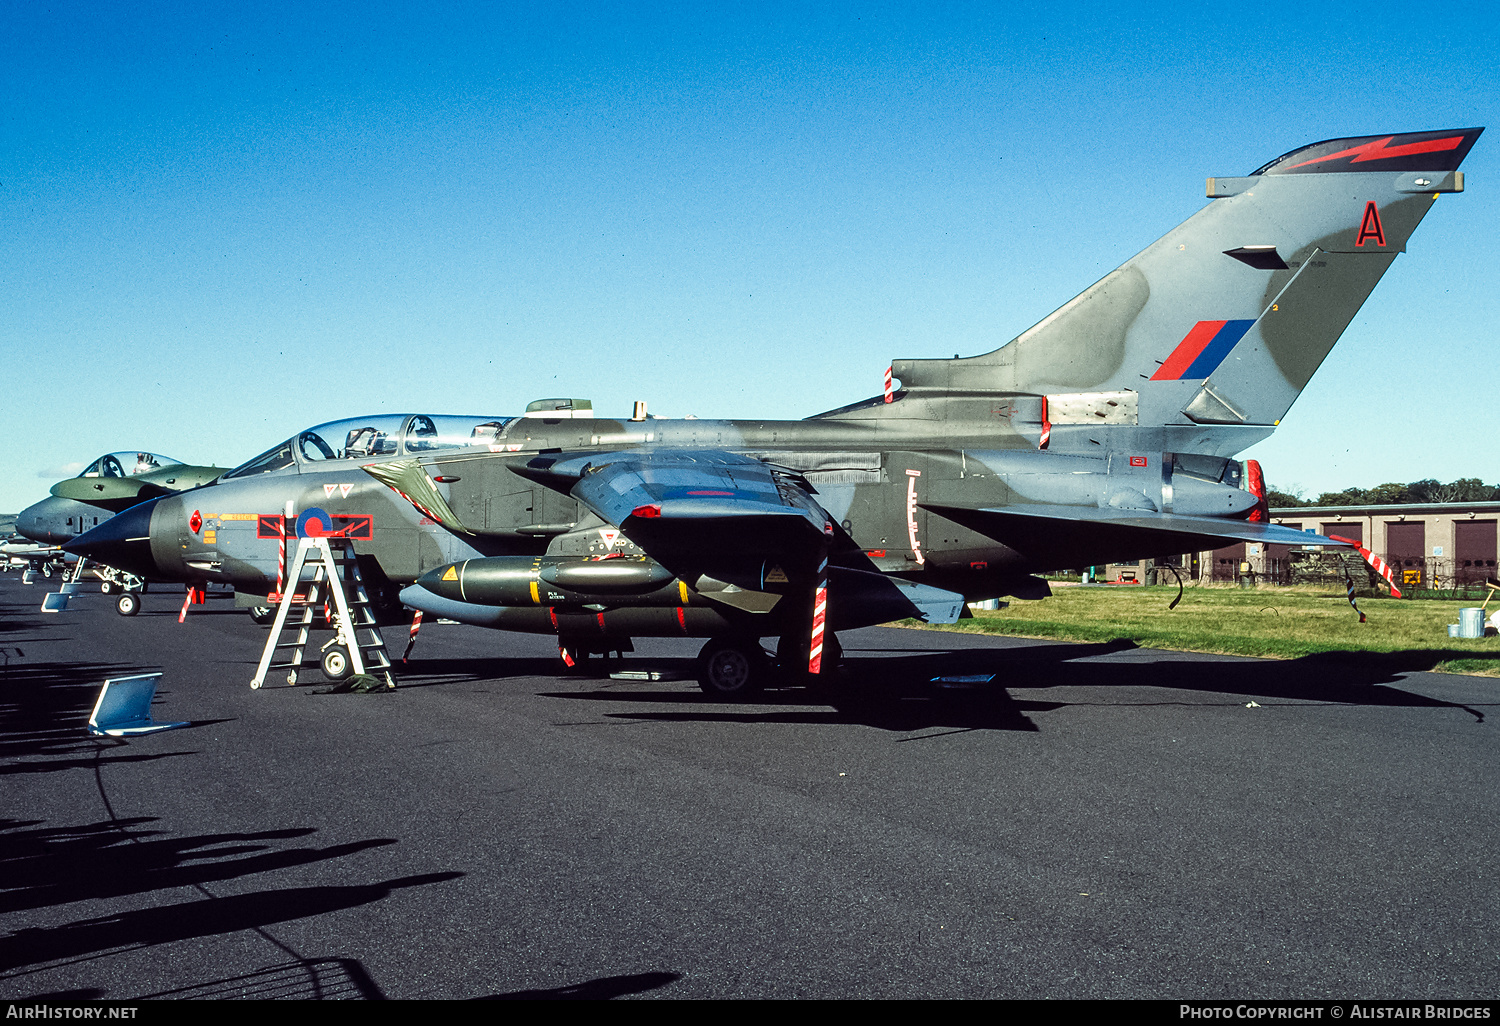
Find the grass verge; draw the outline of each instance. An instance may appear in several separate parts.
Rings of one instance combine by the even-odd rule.
[[[1500,637],[1465,639],[1447,637],[1447,625],[1458,621],[1458,609],[1467,603],[1434,600],[1356,599],[1368,622],[1361,624],[1344,594],[1316,588],[1239,589],[1235,588],[1189,588],[1175,610],[1166,608],[1178,591],[1173,587],[1060,587],[1051,598],[1034,602],[1016,601],[999,611],[975,611],[974,617],[948,626],[909,625],[932,629],[1097,643],[1126,638],[1143,647],[1288,660],[1329,651],[1404,653],[1403,666],[1443,672],[1500,676]]]

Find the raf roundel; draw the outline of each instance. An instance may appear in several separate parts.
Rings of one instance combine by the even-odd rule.
[[[320,508],[313,507],[304,511],[298,516],[295,527],[297,537],[304,538],[331,537],[334,533],[334,529],[332,519],[328,513]]]

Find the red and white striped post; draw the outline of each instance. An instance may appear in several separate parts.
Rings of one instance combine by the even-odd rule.
[[[292,519],[294,507],[292,500],[288,500],[285,505],[278,533],[279,537],[278,542],[279,549],[278,556],[278,572],[276,594],[276,601],[280,601],[284,595],[287,566],[286,541],[288,521]]]
[[[828,562],[825,554],[819,565],[815,589],[808,673],[816,675],[821,673],[827,603]]]
[[[1350,545],[1356,549],[1369,565],[1384,577],[1391,589],[1392,596],[1400,599],[1403,595],[1395,583],[1392,570],[1383,560],[1354,540],[1336,535],[1330,534],[1329,539]]]
[[[421,610],[417,610],[414,615],[409,631],[409,639],[402,657],[402,662],[406,664],[410,653],[417,639],[418,633],[422,622],[423,614]]]
[[[893,402],[893,368],[888,366],[884,375],[884,402],[888,404]]]
[[[206,600],[206,588],[202,588],[189,584],[186,593],[185,600],[179,614],[179,623],[184,623],[190,604],[203,604]]]

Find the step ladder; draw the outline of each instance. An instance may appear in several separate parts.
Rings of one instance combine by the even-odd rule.
[[[335,645],[341,648],[354,674],[369,674],[384,678],[386,688],[396,688],[390,669],[391,663],[367,592],[363,584],[352,542],[343,538],[307,537],[300,539],[267,641],[250,687],[261,689],[271,669],[288,669],[287,685],[296,685],[316,610],[331,601],[336,633],[320,650],[320,663],[325,666]],[[301,615],[295,625],[287,621],[294,606],[301,606]],[[307,589],[302,597],[296,593],[305,583]],[[293,640],[282,640],[295,629]]]

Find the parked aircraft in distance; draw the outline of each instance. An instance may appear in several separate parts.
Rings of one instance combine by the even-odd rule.
[[[61,552],[55,547],[73,539],[104,522],[122,510],[152,498],[197,487],[217,478],[223,468],[188,465],[158,454],[129,450],[103,454],[77,476],[59,481],[50,488],[50,496],[28,507],[16,516],[15,530],[19,535],[53,549],[59,560],[48,560],[48,566],[60,567]],[[144,583],[133,575],[101,563],[92,569],[102,580],[105,593],[116,590],[135,591]],[[133,613],[140,605],[132,600],[126,607]]]

